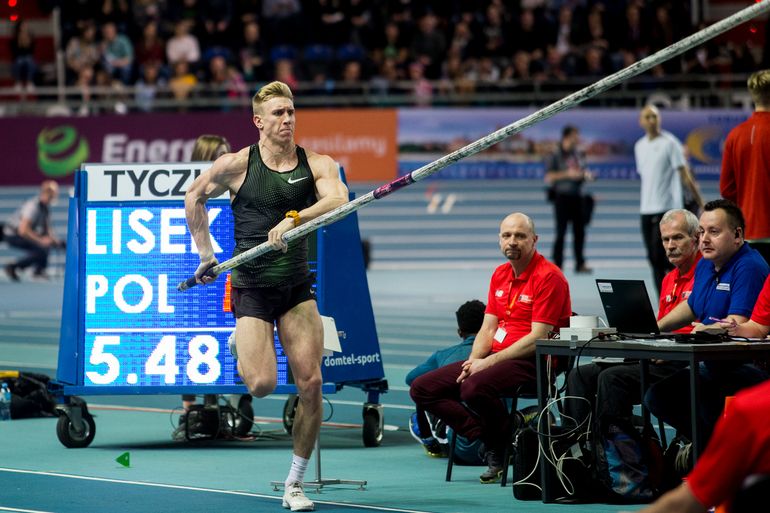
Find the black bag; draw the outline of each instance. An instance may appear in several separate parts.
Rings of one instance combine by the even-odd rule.
[[[633,419],[621,418],[606,419],[595,424],[594,429],[594,475],[598,485],[606,494],[606,501],[620,503],[644,503],[652,501],[659,495],[663,478],[663,451],[656,433],[650,424],[646,424],[635,415]]]
[[[538,419],[536,416],[516,430],[514,437],[513,466],[513,496],[519,500],[541,500],[541,464],[548,464],[549,481],[554,488],[552,492],[556,501],[574,503],[585,502],[594,498],[589,469],[590,455],[581,442],[581,433],[573,429],[555,425],[554,419],[549,415],[550,426],[546,427],[541,424],[541,429],[547,429],[547,434],[540,434],[536,431]],[[558,465],[558,471],[551,463]]]
[[[0,382],[5,382],[11,392],[11,418],[16,419],[55,416],[56,399],[48,390],[49,376],[36,373],[4,370],[0,372]]]
[[[531,426],[526,425],[516,430],[513,443],[513,466],[512,470],[513,484],[513,496],[519,500],[541,500],[540,481],[540,467],[538,458],[539,448],[538,434]]]
[[[680,434],[673,438],[664,452],[663,459],[664,466],[663,479],[661,485],[661,494],[678,486],[692,469],[693,463],[690,440]]]

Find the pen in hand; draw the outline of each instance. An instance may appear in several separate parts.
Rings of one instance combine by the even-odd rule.
[[[717,322],[732,325],[730,326],[734,326],[738,323],[733,319],[722,319],[710,316],[708,319]]]

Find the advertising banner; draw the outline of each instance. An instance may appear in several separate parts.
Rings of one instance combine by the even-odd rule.
[[[47,177],[71,183],[74,170],[83,162],[106,163],[138,163],[183,162],[189,160],[195,138],[202,134],[224,135],[236,150],[257,141],[257,133],[248,110],[238,112],[107,115],[95,117],[0,118],[0,132],[4,134],[5,160],[0,172],[0,185],[34,185]],[[296,143],[318,152],[329,154],[346,168],[348,181],[371,181],[383,183],[414,170],[532,113],[535,109],[493,108],[440,108],[426,109],[405,108],[401,109],[300,109],[297,114]],[[543,173],[543,159],[558,143],[562,127],[569,124],[579,127],[589,166],[603,178],[636,178],[633,150],[634,142],[644,134],[638,123],[639,112],[634,109],[573,109],[541,122],[474,156],[468,157],[437,174],[435,178],[540,178]],[[717,179],[720,170],[722,147],[727,133],[751,114],[746,110],[699,110],[695,111],[662,111],[662,126],[682,141],[698,179]]]
[[[319,153],[330,155],[342,165],[349,181],[365,181],[388,182],[395,178],[397,169],[396,150],[397,112],[392,109],[330,109],[328,110],[299,110],[296,137],[297,143]]]
[[[542,178],[544,171],[544,158],[558,146],[563,126],[572,125],[581,130],[581,146],[586,155],[588,166],[602,178],[636,179],[634,156],[634,143],[645,134],[639,125],[639,111],[631,109],[573,109],[554,116],[510,137],[480,153],[462,160],[437,173],[434,177],[463,179],[476,178]],[[398,135],[399,175],[407,174],[416,169],[533,113],[535,109],[403,109],[399,110]],[[724,141],[729,131],[749,116],[749,112],[737,110],[700,110],[696,111],[661,111],[663,129],[673,133],[683,144],[693,170],[699,179],[718,179]]]
[[[72,183],[75,170],[84,162],[101,163],[139,163],[184,162],[189,160],[195,139],[203,133],[225,136],[235,150],[258,141],[258,132],[252,122],[251,111],[244,110],[224,113],[183,113],[108,115],[89,117],[64,117],[0,118],[0,129],[4,142],[4,164],[0,171],[0,185],[36,185],[46,178],[52,178],[64,183]],[[364,180],[389,181],[396,177],[396,112],[392,110],[301,110],[297,112],[296,143],[321,153],[327,153],[344,166],[350,181]]]

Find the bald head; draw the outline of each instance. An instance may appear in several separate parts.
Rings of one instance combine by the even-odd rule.
[[[501,224],[501,233],[503,230],[503,226],[513,224],[523,224],[527,226],[532,235],[535,235],[535,226],[534,222],[530,217],[522,213],[516,212],[510,214],[504,218]]]
[[[640,113],[640,125],[650,137],[660,134],[660,127],[661,119],[659,111],[654,105],[646,105]]]

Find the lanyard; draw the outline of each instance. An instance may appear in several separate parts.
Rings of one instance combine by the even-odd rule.
[[[513,278],[509,284],[509,287],[508,294],[509,302],[506,311],[506,315],[509,319],[510,318],[511,312],[515,304],[518,297],[518,289],[512,300],[510,300],[512,288],[513,288]]]
[[[675,281],[674,286],[670,295],[669,296],[669,301],[667,302],[671,303],[675,302],[677,298],[676,294],[676,290],[678,285],[678,282]]]

